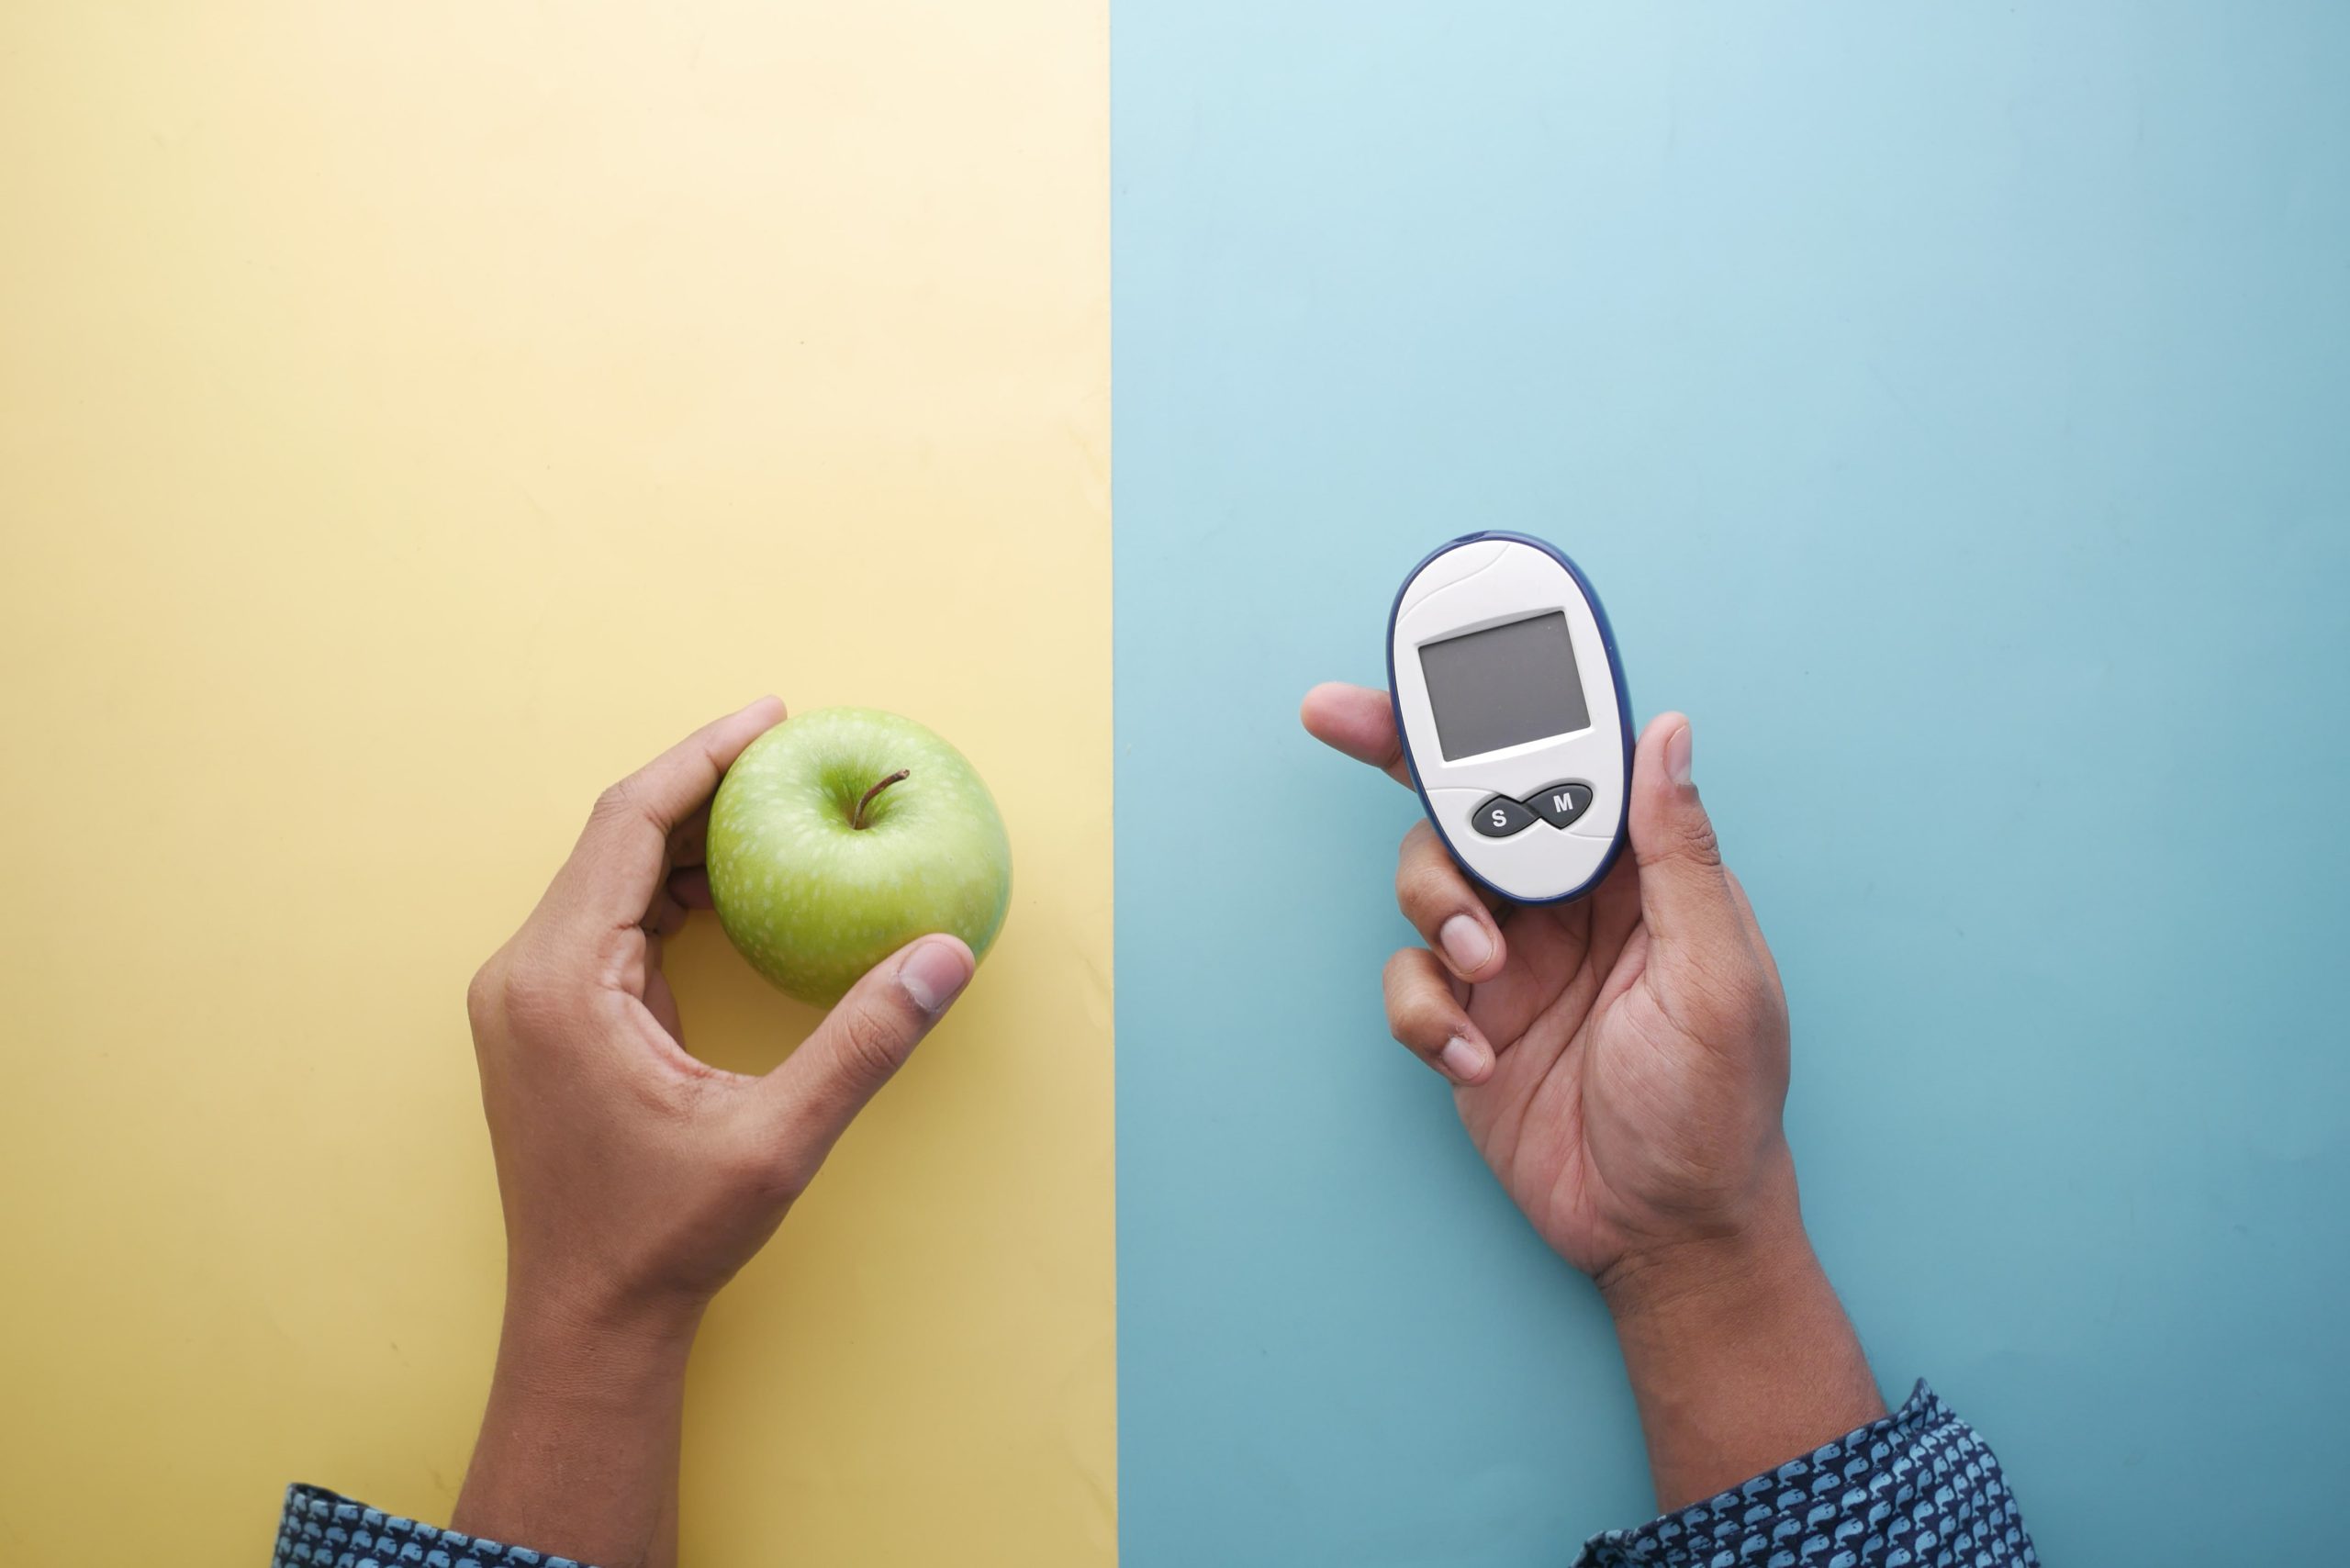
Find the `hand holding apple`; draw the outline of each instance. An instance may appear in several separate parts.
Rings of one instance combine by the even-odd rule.
[[[714,1070],[688,1054],[660,965],[662,940],[711,899],[701,864],[707,804],[729,766],[786,715],[771,697],[703,728],[600,797],[572,854],[524,924],[475,976],[467,999],[508,1237],[507,1309],[488,1409],[453,1523],[472,1534],[535,1542],[584,1562],[674,1562],[677,1422],[687,1348],[709,1297],[763,1245],[848,1125],[953,1002],[973,973],[972,948],[955,934],[923,935],[879,953],[809,1037],[775,1069],[756,1078]],[[925,835],[947,802],[912,794],[897,812],[901,844]],[[859,942],[875,940],[876,921],[843,926]],[[937,771],[942,759],[925,751],[911,766]]]

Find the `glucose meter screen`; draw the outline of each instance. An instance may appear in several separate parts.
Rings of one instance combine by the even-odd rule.
[[[1590,718],[1564,613],[1555,611],[1422,645],[1419,654],[1443,758],[1451,761],[1588,728]]]

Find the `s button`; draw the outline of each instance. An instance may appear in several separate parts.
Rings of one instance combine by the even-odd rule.
[[[1471,813],[1472,825],[1479,834],[1491,838],[1503,838],[1516,834],[1536,822],[1535,812],[1520,801],[1496,794],[1481,802]]]

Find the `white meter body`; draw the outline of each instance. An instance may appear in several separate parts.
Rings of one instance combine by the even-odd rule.
[[[1391,610],[1388,657],[1392,700],[1404,756],[1427,815],[1456,861],[1477,881],[1518,903],[1561,902],[1586,893],[1605,876],[1623,846],[1634,738],[1618,655],[1601,602],[1578,567],[1553,545],[1531,536],[1488,531],[1439,546],[1407,576]]]

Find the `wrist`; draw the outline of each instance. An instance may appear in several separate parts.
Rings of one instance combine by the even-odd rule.
[[[1661,1508],[1668,1510],[1714,1495],[1874,1419],[1886,1411],[1861,1346],[1805,1231],[1789,1186],[1788,1196],[1743,1225],[1627,1254],[1599,1277],[1640,1414]]]
[[[598,1299],[510,1280],[493,1378],[478,1439],[451,1525],[468,1534],[520,1542],[577,1561],[629,1565],[673,1562],[677,1462],[687,1365],[700,1315],[699,1304],[663,1304],[619,1311]]]
[[[668,1298],[623,1303],[517,1280],[509,1282],[500,1334],[495,1378],[507,1393],[536,1402],[630,1402],[668,1383],[680,1383],[705,1305],[698,1299]]]
[[[1739,1224],[1629,1249],[1595,1277],[1603,1299],[1617,1325],[1668,1318],[1699,1321],[1710,1317],[1750,1317],[1756,1304],[1780,1296],[1818,1273],[1818,1266],[1792,1195]]]
[[[551,1260],[509,1254],[505,1280],[504,1333],[563,1339],[595,1340],[649,1347],[693,1338],[710,1302],[711,1294],[646,1282],[630,1271],[576,1259]]]

